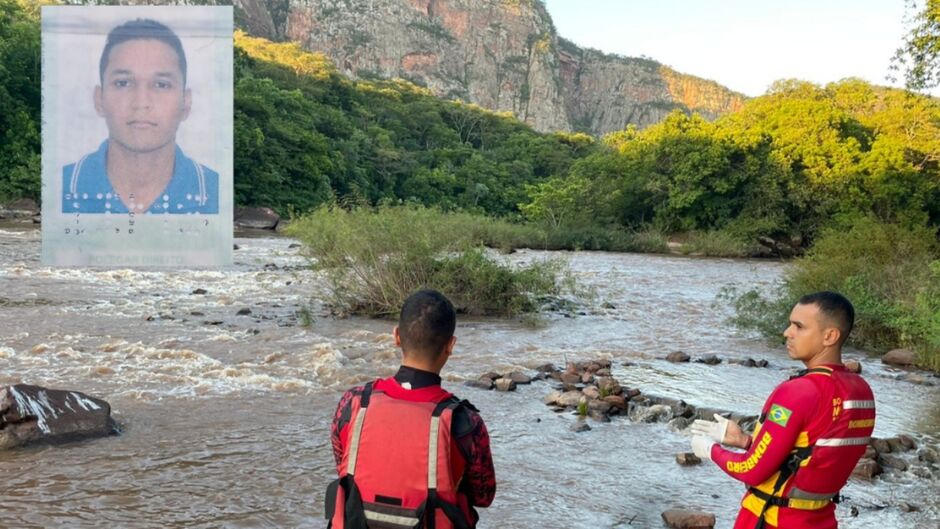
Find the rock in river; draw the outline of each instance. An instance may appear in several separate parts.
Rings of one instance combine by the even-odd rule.
[[[674,509],[670,509],[660,514],[668,527],[676,529],[711,529],[715,526],[716,518],[714,514],[696,511]]]
[[[82,438],[106,436],[116,433],[115,425],[110,416],[110,406],[107,402],[73,391],[48,389],[36,386],[20,384],[0,388],[0,449],[10,448],[37,441],[64,441]]]
[[[916,353],[910,349],[894,349],[885,354],[882,358],[882,362],[889,365],[910,366],[916,362]]]

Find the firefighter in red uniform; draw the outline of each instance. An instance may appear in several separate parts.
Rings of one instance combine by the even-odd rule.
[[[325,511],[331,527],[336,529],[395,528],[474,528],[479,518],[474,508],[490,506],[495,494],[495,476],[486,427],[477,410],[468,402],[459,400],[442,388],[439,374],[454,349],[456,317],[452,304],[440,292],[424,289],[410,296],[403,305],[398,325],[392,330],[396,345],[402,348],[402,365],[395,376],[374,381],[346,392],[339,402],[332,425],[331,438],[339,478],[327,489]]]
[[[716,415],[716,421],[694,421],[692,447],[698,457],[711,459],[724,471],[747,486],[734,529],[837,529],[834,503],[869,443],[875,420],[874,397],[868,384],[858,375],[848,372],[842,364],[841,349],[854,324],[854,309],[846,298],[834,292],[820,292],[802,297],[790,313],[789,325],[784,333],[790,357],[802,361],[807,368],[777,387],[766,401],[753,435],[748,437],[736,423]],[[746,449],[740,452],[724,449],[721,444]]]

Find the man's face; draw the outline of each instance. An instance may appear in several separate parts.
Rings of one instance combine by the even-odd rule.
[[[786,339],[786,345],[789,356],[796,360],[807,361],[823,351],[827,341],[832,342],[832,327],[826,325],[818,306],[814,304],[798,304],[792,309],[789,319],[790,323],[783,334]]]
[[[124,42],[111,49],[101,86],[95,89],[95,106],[99,115],[105,118],[111,140],[136,153],[149,153],[174,142],[178,125],[189,115],[191,102],[190,91],[184,87],[182,74],[176,52],[168,45],[158,40],[138,39]]]

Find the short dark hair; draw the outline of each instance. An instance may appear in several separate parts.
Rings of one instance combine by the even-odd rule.
[[[806,295],[800,298],[798,303],[804,305],[814,305],[818,306],[821,313],[838,327],[840,331],[840,345],[844,343],[854,326],[855,313],[854,308],[850,301],[845,297],[837,292],[827,291],[822,291]]]
[[[128,41],[137,40],[155,40],[165,43],[176,53],[183,80],[183,86],[185,87],[187,75],[187,63],[185,55],[180,39],[168,26],[151,19],[142,19],[138,18],[113,28],[108,34],[106,43],[99,62],[99,77],[103,87],[103,76],[109,61],[112,49],[118,45]]]
[[[407,298],[402,307],[398,324],[399,334],[403,350],[408,353],[421,355],[429,359],[435,359],[443,352],[447,344],[453,336],[456,325],[456,312],[451,302],[440,292],[430,289],[425,289],[414,293]]]

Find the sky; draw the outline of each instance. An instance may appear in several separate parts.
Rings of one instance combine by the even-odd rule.
[[[680,72],[712,80],[748,96],[762,95],[774,80],[789,78],[806,80],[823,85],[848,77],[858,77],[874,84],[892,86],[888,80],[890,60],[905,35],[905,0],[544,0],[559,35],[581,46],[632,57],[646,56]]]

